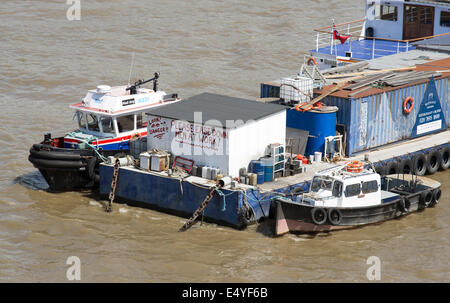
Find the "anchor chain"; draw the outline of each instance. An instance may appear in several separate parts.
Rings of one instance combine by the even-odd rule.
[[[111,212],[112,210],[112,204],[115,197],[115,194],[117,186],[117,182],[119,173],[120,163],[119,159],[116,159],[114,166],[113,176],[112,179],[110,192],[109,196],[109,200],[108,204],[106,208],[106,212]]]
[[[191,227],[199,215],[201,214],[208,204],[212,199],[216,191],[216,188],[222,188],[219,186],[214,186],[209,189],[209,190],[208,194],[197,210],[194,213],[189,220],[185,222],[185,224],[179,229],[180,233],[181,231],[185,231]]]

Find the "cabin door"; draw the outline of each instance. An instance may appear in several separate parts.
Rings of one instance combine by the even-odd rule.
[[[404,11],[403,34],[403,40],[407,40],[412,39],[429,36],[432,36],[434,32],[434,7],[425,6],[409,5],[404,5]]]

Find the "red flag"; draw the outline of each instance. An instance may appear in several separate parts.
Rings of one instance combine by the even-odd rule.
[[[344,44],[346,41],[350,36],[351,35],[347,36],[341,36],[339,32],[337,30],[334,24],[333,25],[333,40],[340,40],[341,44]]]

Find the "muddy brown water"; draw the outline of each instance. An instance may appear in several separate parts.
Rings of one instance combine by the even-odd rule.
[[[176,232],[186,219],[146,209],[116,204],[112,213],[106,214],[94,194],[74,192],[56,194],[47,192],[45,181],[27,160],[29,147],[49,131],[55,136],[76,128],[68,105],[79,101],[86,91],[100,84],[121,85],[127,82],[133,51],[135,56],[132,80],[151,77],[155,70],[161,71],[161,89],[187,97],[206,91],[239,97],[254,98],[259,96],[259,83],[296,73],[303,59],[302,54],[314,46],[313,28],[331,24],[332,17],[339,23],[363,17],[363,1],[344,0],[340,1],[171,1],[81,1],[81,21],[67,21],[67,1],[0,1],[0,122],[0,168],[0,282],[66,282],[67,258],[76,255],[81,261],[81,281],[88,282],[360,282],[366,282],[367,258],[374,255],[381,259],[381,282],[449,282],[450,230],[450,171],[437,173],[432,177],[443,183],[443,200],[436,208],[398,220],[354,230],[335,232],[314,237],[289,235],[278,238],[271,237],[267,222],[240,231],[212,224],[196,225],[186,233]]]

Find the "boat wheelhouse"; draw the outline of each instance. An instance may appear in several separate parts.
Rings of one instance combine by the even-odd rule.
[[[180,101],[177,94],[167,94],[163,91],[158,90],[158,82],[159,74],[155,73],[154,77],[146,81],[140,80],[130,86],[114,86],[100,85],[95,89],[89,90],[81,102],[71,105],[78,123],[78,129],[58,138],[52,138],[50,134],[45,134],[42,144],[34,144],[30,151],[29,159],[35,167],[39,169],[49,185],[51,190],[69,190],[94,186],[99,179],[98,174],[98,163],[105,161],[107,157],[120,153],[128,154],[130,150],[130,139],[146,137],[147,133],[147,122],[145,116],[145,112],[151,109]],[[153,89],[141,88],[140,86],[153,80]]]
[[[378,0],[365,0],[366,15],[363,19],[319,28],[314,30],[316,34],[315,41],[315,49],[310,50],[310,55],[314,57],[316,62],[320,69],[324,69],[361,61],[368,60],[412,50],[416,48],[413,43],[421,40],[450,35],[450,1],[412,1],[396,0],[392,1]]]
[[[128,150],[130,137],[143,137],[147,135],[147,123],[145,117],[145,112],[152,108],[178,101],[177,96],[169,95],[162,91],[155,91],[150,89],[142,88],[137,89],[136,94],[130,95],[126,90],[126,86],[109,87],[101,84],[96,90],[90,90],[82,102],[69,106],[77,111],[75,113],[79,128],[77,131],[67,134],[64,138],[64,147],[69,148],[77,148],[78,144],[82,144],[87,141],[94,146],[106,150]]]

